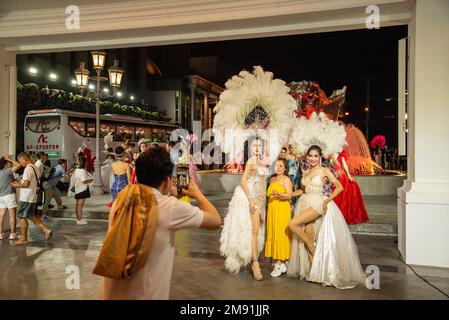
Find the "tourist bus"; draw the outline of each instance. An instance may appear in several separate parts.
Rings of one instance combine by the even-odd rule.
[[[74,156],[78,149],[85,144],[92,152],[92,156],[95,157],[96,123],[96,114],[78,112],[55,109],[49,109],[47,110],[37,110],[29,111],[25,118],[24,131],[24,150],[28,152],[33,151],[37,152],[42,151],[48,154],[53,166],[55,165],[58,159],[67,159],[70,165],[74,160]],[[121,115],[104,114],[100,116],[100,151],[104,150],[104,138],[108,133],[112,132],[114,141],[110,147],[114,148],[128,139],[136,142],[143,138],[152,141],[158,142],[158,144],[164,144],[169,141],[171,132],[180,126],[159,121],[149,121],[134,117]],[[101,162],[105,157],[105,152],[100,152]]]

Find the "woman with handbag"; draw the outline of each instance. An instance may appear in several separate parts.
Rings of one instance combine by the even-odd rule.
[[[77,225],[83,225],[88,224],[86,220],[82,219],[83,213],[83,207],[87,198],[90,198],[89,184],[93,182],[93,180],[86,170],[87,163],[87,159],[84,157],[80,157],[78,163],[78,168],[74,171],[70,190],[75,194],[76,204],[75,209],[77,220]]]

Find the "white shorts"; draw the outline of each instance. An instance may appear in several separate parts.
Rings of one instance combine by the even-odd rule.
[[[17,207],[16,195],[15,193],[13,194],[6,195],[4,196],[0,196],[0,208],[4,209],[5,208],[12,209]]]

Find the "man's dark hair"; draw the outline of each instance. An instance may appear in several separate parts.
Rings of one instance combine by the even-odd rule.
[[[9,161],[7,161],[2,157],[0,160],[0,170],[3,170],[8,162]]]
[[[79,158],[78,167],[78,168],[82,169],[86,169],[87,165],[87,158],[83,156]]]
[[[136,161],[136,175],[138,183],[157,188],[161,185],[165,178],[171,177],[174,166],[171,160],[170,155],[164,148],[158,147],[154,147],[139,156]]]
[[[59,165],[63,164],[68,161],[65,159],[59,159],[58,162]]]
[[[41,151],[36,154],[37,158],[41,160],[42,159],[44,158],[45,154],[45,153]]]
[[[121,146],[117,146],[115,149],[115,153],[117,156],[121,156],[123,155],[125,151],[123,147]]]

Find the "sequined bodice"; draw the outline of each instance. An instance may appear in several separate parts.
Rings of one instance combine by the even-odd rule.
[[[323,191],[323,184],[322,180],[320,176],[314,176],[310,181],[304,177],[303,176],[302,183],[305,187],[305,192],[308,193],[317,193],[321,194]]]
[[[263,207],[265,203],[266,183],[268,175],[268,169],[264,167],[259,167],[250,171],[247,183],[249,189],[250,197],[254,199],[259,207]]]

